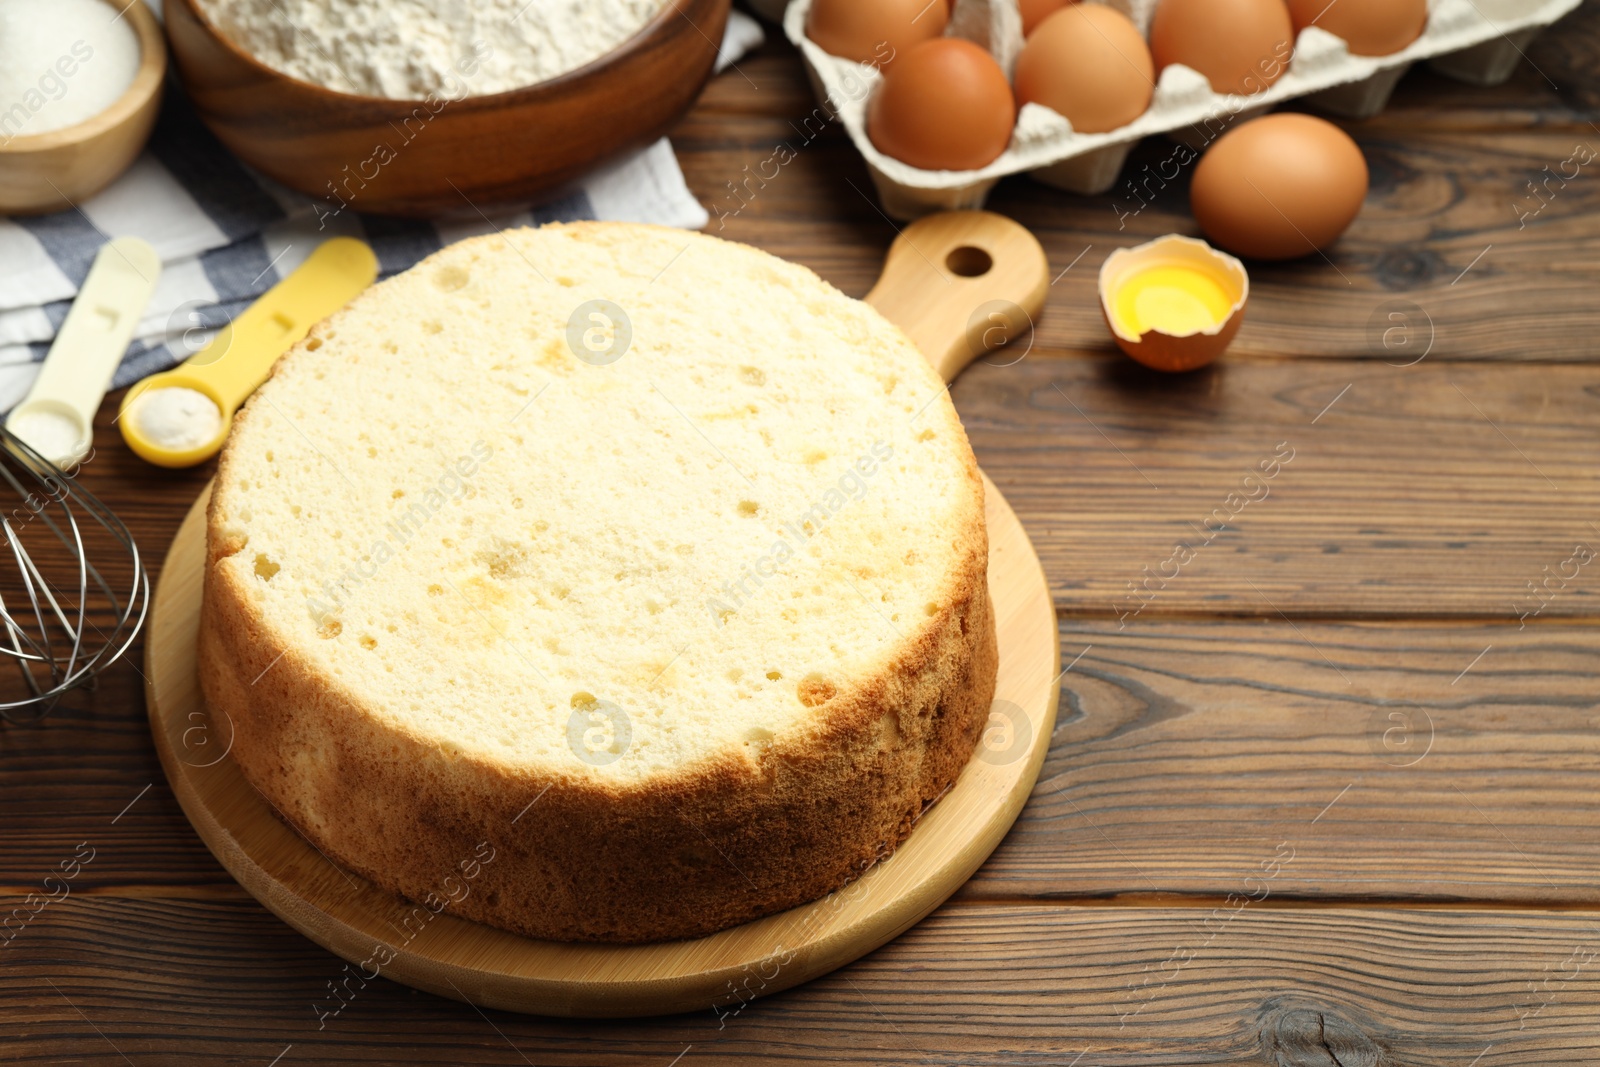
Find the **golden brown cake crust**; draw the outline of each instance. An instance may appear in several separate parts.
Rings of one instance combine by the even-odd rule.
[[[699,936],[820,898],[899,846],[929,802],[949,788],[973,753],[993,698],[999,655],[989,594],[981,476],[969,450],[960,492],[973,510],[938,612],[919,623],[877,676],[859,682],[819,708],[809,731],[780,735],[757,761],[733,751],[671,779],[613,783],[590,776],[526,772],[468,753],[451,753],[375,714],[265,629],[242,571],[218,563],[243,547],[219,521],[213,496],[199,646],[200,682],[209,707],[232,718],[236,739],[231,753],[242,772],[276,810],[327,855],[385,888],[414,900],[444,899],[455,914],[543,940],[637,942]],[[478,868],[467,893],[461,876],[486,841],[496,860]],[[230,479],[230,447],[218,468],[219,485]]]
[[[201,683],[210,707],[233,718],[234,758],[245,775],[283,816],[330,856],[379,885],[413,900],[450,896],[479,842],[487,841],[496,853],[452,912],[539,939],[635,942],[698,936],[816,899],[841,886],[899,845],[924,809],[951,785],[974,750],[992,703],[998,656],[992,610],[981,570],[925,640],[906,650],[891,670],[844,707],[828,707],[827,730],[803,746],[773,745],[759,778],[737,757],[673,786],[611,791],[583,781],[552,782],[513,776],[500,766],[472,761],[446,762],[433,747],[379,727],[358,708],[342,706],[322,680],[298,664],[292,648],[274,666],[272,646],[252,631],[245,599],[222,571],[209,570],[200,635]],[[328,748],[320,776],[310,781],[292,770],[280,754],[309,739]],[[313,833],[303,814],[305,804],[340,814],[322,833]]]

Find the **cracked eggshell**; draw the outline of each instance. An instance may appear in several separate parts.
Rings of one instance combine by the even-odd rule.
[[[1218,358],[1234,339],[1243,320],[1249,294],[1249,277],[1241,261],[1195,238],[1175,234],[1164,236],[1138,246],[1113,251],[1101,267],[1098,283],[1102,315],[1118,347],[1137,362],[1162,372],[1182,372],[1205,366]],[[1198,271],[1213,279],[1234,299],[1227,317],[1205,330],[1178,335],[1150,330],[1136,336],[1125,331],[1111,307],[1118,290],[1140,272],[1163,266],[1175,266]]]

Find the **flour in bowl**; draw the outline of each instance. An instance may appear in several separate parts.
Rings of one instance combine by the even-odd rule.
[[[412,100],[433,96],[451,99],[497,93],[546,81],[590,63],[636,34],[661,11],[667,0],[384,0],[198,0],[202,9],[223,36],[264,64],[290,76],[345,93]]]

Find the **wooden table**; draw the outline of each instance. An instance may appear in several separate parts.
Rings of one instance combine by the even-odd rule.
[[[1137,1065],[1246,1064],[1475,1067],[1600,1063],[1600,565],[1568,562],[1600,549],[1600,160],[1535,201],[1526,183],[1600,141],[1600,10],[1590,5],[1541,37],[1508,85],[1476,90],[1415,70],[1381,118],[1347,124],[1366,150],[1374,178],[1366,211],[1330,257],[1256,269],[1248,321],[1222,364],[1184,377],[1156,377],[1115,354],[1098,319],[1092,279],[1110,250],[1170,231],[1194,232],[1181,181],[1119,228],[1115,197],[1073,198],[1021,179],[1002,183],[990,205],[1035,229],[1059,274],[1032,346],[970,367],[952,390],[980,460],[1028,526],[1053,586],[1066,662],[1059,730],[1033,798],[1009,838],[967,887],[919,927],[851,967],[723,1018],[705,1013],[624,1023],[554,1021],[487,1012],[376,980],[320,1032],[312,1006],[342,966],[247,897],[203,848],[169,793],[148,737],[135,659],[108,674],[89,711],[0,732],[0,907],[8,909],[85,840],[96,852],[73,888],[0,953],[0,1061],[57,1064],[690,1064],[707,1061]],[[805,144],[812,100],[792,50],[772,44],[715,82],[673,137],[693,191],[725,218],[711,229],[807,264],[851,294],[865,293],[894,231],[873,205],[866,171],[835,125]],[[148,551],[159,554],[210,471],[160,472],[129,457],[105,417],[84,480],[122,513]],[[1167,560],[1218,507],[1238,513],[1184,566]],[[1292,454],[1262,491],[1242,481],[1264,459]],[[764,185],[753,177],[782,141],[795,157]],[[1538,614],[1528,585],[1560,573]],[[1134,154],[1135,169],[1166,151],[1154,141]]]

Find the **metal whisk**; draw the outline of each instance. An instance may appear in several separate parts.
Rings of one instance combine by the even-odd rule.
[[[9,508],[0,488],[0,653],[14,661],[27,691],[0,692],[0,718],[13,723],[39,721],[71,690],[93,686],[94,677],[126,652],[142,628],[150,601],[149,578],[130,532],[108,507],[12,433],[0,427],[0,478],[16,493],[16,503]],[[4,564],[14,562],[15,573]]]

